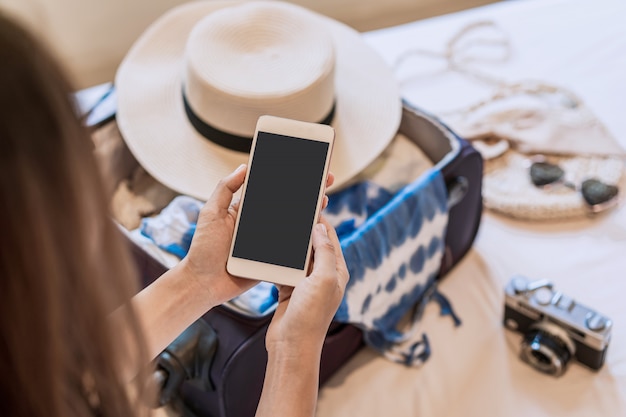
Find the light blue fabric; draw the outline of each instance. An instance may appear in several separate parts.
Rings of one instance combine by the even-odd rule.
[[[195,229],[199,213],[203,205],[203,203],[191,197],[185,196],[178,196],[156,216],[142,219],[140,226],[140,233],[153,240],[158,247],[177,256],[182,259],[188,252]]]

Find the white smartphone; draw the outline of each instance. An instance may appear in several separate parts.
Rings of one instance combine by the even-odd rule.
[[[320,213],[335,135],[334,129],[327,125],[299,121],[269,116],[261,116],[258,121],[251,148],[247,174],[244,183],[229,256],[227,263],[227,271],[236,276],[293,286],[306,276],[311,258],[311,234]]]

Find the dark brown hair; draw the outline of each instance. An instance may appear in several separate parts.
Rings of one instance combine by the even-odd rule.
[[[109,314],[127,301],[136,291],[136,276],[126,247],[108,213],[108,203],[94,158],[88,132],[78,123],[71,98],[72,88],[53,58],[39,42],[16,24],[0,14],[0,361],[0,416],[128,416],[137,414],[136,404],[127,395],[128,385],[121,376],[128,348],[110,325]],[[138,323],[130,308],[125,308],[126,319],[137,338],[132,360],[137,360],[136,352],[143,352]]]

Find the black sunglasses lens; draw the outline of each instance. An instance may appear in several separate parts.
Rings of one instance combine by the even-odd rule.
[[[587,203],[592,207],[598,206],[609,202],[615,199],[618,194],[618,188],[615,186],[606,184],[595,179],[587,179],[582,184],[581,190],[583,197]]]
[[[530,171],[530,175],[532,183],[536,186],[540,187],[548,185],[556,182],[561,180],[564,176],[564,172],[559,166],[552,164],[544,162],[536,162],[531,165]]]

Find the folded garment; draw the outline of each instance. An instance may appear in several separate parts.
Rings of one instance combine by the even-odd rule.
[[[365,204],[353,204],[363,196],[363,191],[355,193],[356,198],[341,198],[328,207],[341,213],[350,213],[355,220],[368,208],[380,207],[371,214],[360,227],[355,228],[341,238],[342,249],[350,275],[344,298],[335,317],[336,320],[357,325],[363,330],[366,343],[393,361],[409,365],[417,365],[427,359],[430,351],[426,337],[417,333],[417,324],[424,306],[432,297],[441,264],[448,216],[447,203],[447,193],[442,175],[437,169],[432,170],[404,188],[389,201],[383,201],[387,195],[379,190],[365,190]],[[413,311],[405,327],[400,323]]]
[[[228,302],[228,306],[236,310],[245,315],[257,317],[262,317],[272,312],[276,309],[278,301],[278,289],[274,284],[266,282],[260,282],[255,286],[239,296],[234,298]]]
[[[182,259],[187,254],[196,226],[197,218],[204,203],[189,196],[178,196],[156,216],[143,219],[140,226],[140,230],[143,235],[153,240],[160,248],[177,256]]]
[[[335,228],[340,239],[351,234],[376,212],[392,199],[393,194],[386,190],[386,189],[371,182],[361,182],[333,195],[329,199],[329,203],[324,212],[325,217]]]

